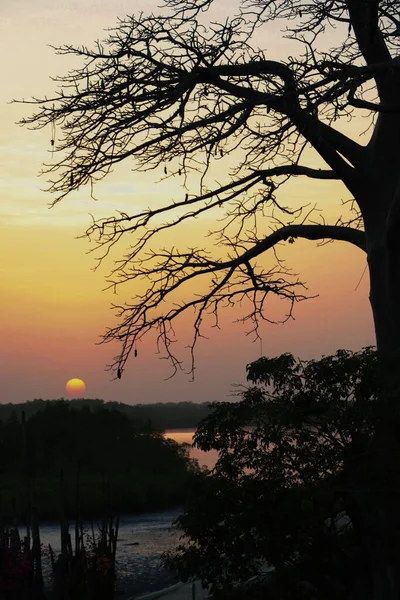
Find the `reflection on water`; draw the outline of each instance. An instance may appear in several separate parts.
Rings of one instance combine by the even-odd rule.
[[[215,449],[207,452],[202,451],[197,448],[190,448],[190,456],[193,458],[198,460],[200,465],[201,466],[205,465],[208,469],[212,469],[214,467],[218,457],[218,453]],[[196,430],[192,428],[190,429],[186,429],[166,430],[165,435],[179,443],[187,443],[191,445],[193,441],[193,437]]]

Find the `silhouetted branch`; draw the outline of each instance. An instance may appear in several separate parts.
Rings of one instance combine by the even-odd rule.
[[[81,57],[81,67],[55,79],[59,90],[51,97],[30,99],[36,112],[21,122],[37,129],[51,127],[55,163],[45,165],[54,204],[87,183],[92,196],[94,183],[103,178],[120,162],[129,158],[137,171],[155,171],[164,178],[177,178],[184,189],[182,196],[158,206],[96,219],[86,231],[102,261],[130,233],[130,246],[115,263],[109,278],[110,286],[144,279],[147,288],[143,296],[137,295],[130,304],[119,306],[120,324],[106,332],[105,341],[119,340],[123,347],[113,366],[119,376],[136,341],[156,326],[160,340],[176,370],[181,362],[172,354],[173,323],[186,309],[196,309],[195,336],[191,350],[194,369],[194,349],[205,313],[212,313],[218,326],[218,309],[247,298],[252,308],[243,320],[251,322],[256,335],[259,319],[266,319],[264,304],[269,293],[285,297],[290,305],[306,297],[297,291],[301,283],[287,279],[289,272],[276,255],[276,244],[301,238],[326,242],[342,239],[366,251],[363,218],[377,194],[383,175],[373,169],[374,148],[383,148],[393,128],[393,111],[397,112],[398,87],[392,84],[400,75],[397,4],[387,0],[372,3],[349,1],[309,2],[241,0],[237,14],[220,23],[206,21],[213,0],[163,0],[164,15],[122,18],[104,42],[97,42],[93,48],[65,46],[55,50],[60,54]],[[311,221],[312,207],[286,205],[279,195],[282,187],[290,178],[299,176],[324,181],[342,181],[352,197],[353,214],[330,225]],[[217,250],[223,248],[226,253],[218,258],[204,249],[151,249],[157,235],[209,214],[218,222],[212,232]],[[282,18],[288,25],[286,36],[301,43],[301,52],[284,60],[272,60],[265,50],[253,47],[253,34],[257,28]],[[334,126],[341,117],[352,118],[354,107],[378,111],[379,126],[374,131],[373,144],[363,146]],[[204,280],[207,291],[184,303],[174,305],[185,284]],[[338,27],[338,45],[325,51],[318,41],[333,24]],[[254,260],[271,248],[278,263],[264,272]],[[279,227],[269,235],[260,235],[268,218]],[[320,162],[306,163],[309,147],[319,156]],[[190,187],[190,175],[195,175],[197,188]]]
[[[203,251],[193,248],[186,252],[180,252],[173,249],[150,253],[145,259],[128,260],[111,285],[115,288],[122,283],[145,280],[147,284],[147,291],[141,296],[137,296],[136,303],[123,306],[114,305],[121,320],[115,328],[109,329],[105,337],[105,341],[120,340],[123,350],[111,367],[120,376],[131,351],[139,339],[152,329],[158,328],[158,343],[163,346],[176,371],[181,364],[170,348],[174,337],[173,323],[188,309],[196,310],[194,325],[194,338],[190,347],[192,362],[190,372],[194,372],[194,351],[205,315],[210,314],[214,315],[214,326],[218,327],[219,309],[247,299],[252,309],[240,320],[252,322],[252,331],[257,336],[260,321],[271,321],[266,317],[265,306],[268,294],[277,295],[289,301],[289,310],[282,322],[291,318],[294,302],[305,299],[306,295],[297,293],[296,288],[305,286],[297,280],[290,282],[285,279],[291,272],[281,265],[267,271],[250,262],[283,240],[293,244],[295,238],[318,240],[328,238],[350,242],[365,251],[365,237],[363,232],[349,227],[328,225],[290,225],[276,230],[263,239],[254,241],[247,250],[234,257],[226,260],[214,260]],[[185,295],[186,285],[203,277],[203,285],[208,285],[207,293],[199,294],[193,299],[177,303],[163,313],[159,310],[165,301],[169,307],[176,296],[181,297]]]
[[[390,104],[380,103],[378,104],[364,100],[359,98],[355,98],[355,93],[356,89],[354,88],[349,92],[348,99],[348,103],[352,106],[359,108],[366,109],[374,112],[389,113],[400,113],[400,102],[396,104]]]

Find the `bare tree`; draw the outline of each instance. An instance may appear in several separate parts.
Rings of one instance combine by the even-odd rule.
[[[279,260],[273,269],[265,271],[255,260],[282,241],[293,242],[295,238],[347,241],[367,254],[371,287],[370,297],[379,355],[385,368],[386,387],[382,394],[381,436],[375,442],[376,466],[386,464],[394,450],[393,417],[398,414],[399,396],[400,313],[397,302],[400,295],[400,172],[398,158],[400,143],[400,0],[241,0],[238,14],[222,23],[204,24],[204,14],[214,0],[164,0],[164,16],[132,17],[121,20],[105,42],[90,48],[60,47],[57,53],[82,56],[82,67],[57,80],[59,87],[54,97],[30,101],[37,107],[35,114],[23,122],[39,129],[56,123],[63,136],[51,142],[59,159],[44,170],[52,177],[49,188],[57,202],[81,186],[105,177],[116,163],[131,158],[137,170],[163,169],[166,177],[181,177],[188,193],[163,207],[95,220],[87,232],[106,253],[130,233],[134,244],[115,266],[109,282],[117,286],[140,279],[147,280],[147,291],[119,308],[120,324],[106,332],[104,340],[119,340],[123,347],[113,366],[119,377],[137,340],[155,327],[175,368],[180,364],[170,349],[174,321],[186,310],[195,308],[193,351],[205,312],[213,312],[217,320],[220,307],[247,298],[253,307],[243,318],[251,321],[256,332],[259,319],[267,319],[265,300],[270,293],[286,298],[290,304],[305,297],[300,284]],[[367,463],[357,471],[362,492],[357,497],[366,533],[365,541],[374,575],[374,599],[394,599],[400,590],[399,545],[389,548],[390,529],[400,527],[393,505],[376,491],[384,479],[372,481]],[[312,222],[304,208],[290,209],[279,204],[279,188],[292,177],[341,180],[349,191],[354,217],[331,224]],[[214,233],[218,248],[213,255],[201,248],[150,249],[160,233],[221,207],[226,219]],[[299,42],[300,54],[283,61],[269,60],[267,52],[254,47],[254,35],[265,23],[286,23],[286,37]],[[370,138],[363,146],[335,128],[336,120],[353,115],[356,110],[370,116]],[[201,297],[164,309],[169,299],[181,291],[185,284],[203,276],[207,282]],[[214,164],[228,156],[238,159],[227,183],[209,183]],[[325,166],[319,170],[305,164],[306,148],[312,147]],[[336,26],[337,46],[324,50],[323,35]],[[258,232],[267,215],[272,217],[273,230],[267,237]],[[200,177],[199,193],[190,191],[190,174]],[[373,473],[387,475],[388,471],[377,466]]]

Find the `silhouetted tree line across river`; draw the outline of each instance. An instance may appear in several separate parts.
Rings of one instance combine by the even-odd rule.
[[[34,505],[39,519],[59,517],[61,503],[71,516],[75,516],[77,479],[80,487],[79,508],[82,516],[93,517],[103,513],[105,506],[120,513],[153,510],[181,505],[199,471],[197,463],[190,459],[188,448],[164,437],[161,431],[154,429],[147,412],[138,420],[128,417],[130,406],[113,403],[104,403],[100,400],[50,401],[35,400],[24,404],[16,405],[1,405],[0,410],[0,515],[3,521],[14,517],[24,520],[29,509],[28,502]]]
[[[102,408],[113,410],[117,410],[135,421],[138,426],[150,426],[157,430],[188,428],[196,428],[199,422],[210,413],[209,403],[175,402],[130,405],[116,402],[105,402],[100,399],[74,399],[66,401],[64,399],[52,400],[36,399],[18,404],[0,404],[0,420],[4,422],[13,417],[20,417],[23,411],[27,418],[42,410],[47,406],[58,403],[62,401],[67,402],[69,406],[76,409],[86,407],[92,411]]]

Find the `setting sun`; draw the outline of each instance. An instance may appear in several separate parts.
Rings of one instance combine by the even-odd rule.
[[[68,380],[65,387],[67,393],[71,396],[80,396],[84,393],[86,389],[86,385],[84,381],[82,379],[78,378],[73,378],[69,380]]]

